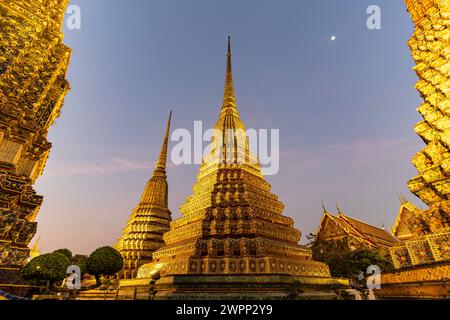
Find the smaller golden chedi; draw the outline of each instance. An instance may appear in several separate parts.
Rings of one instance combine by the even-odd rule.
[[[164,245],[163,234],[169,230],[169,224],[171,220],[171,213],[168,207],[168,188],[166,172],[166,163],[171,119],[172,111],[170,113],[163,144],[161,150],[160,154],[153,173],[150,179],[147,183],[138,204],[133,210],[121,237],[114,246],[122,255],[124,260],[124,265],[123,269],[117,276],[121,279],[130,279],[136,277],[138,268],[142,265],[151,261],[153,252],[160,248]]]

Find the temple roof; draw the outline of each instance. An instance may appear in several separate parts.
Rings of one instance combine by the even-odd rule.
[[[330,226],[328,222],[331,220],[342,232],[333,232],[338,238],[342,238],[346,236],[350,236],[357,239],[361,242],[365,243],[370,246],[378,247],[391,246],[396,244],[400,241],[387,231],[348,216],[342,213],[340,213],[336,216],[328,212],[325,212],[322,218],[317,235],[321,235],[326,240],[332,240],[329,233],[326,229]]]
[[[406,240],[412,237],[412,234],[408,226],[408,221],[410,217],[416,215],[421,210],[410,202],[405,200],[404,202],[403,200],[399,209],[395,223],[392,229],[392,233],[401,240]]]
[[[369,237],[376,242],[381,240],[390,243],[394,244],[400,241],[387,231],[383,229],[374,226],[358,220],[347,216],[343,214],[338,214],[338,218],[346,220],[350,224],[362,234]]]

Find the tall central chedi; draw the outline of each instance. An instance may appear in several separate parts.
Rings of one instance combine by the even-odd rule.
[[[282,215],[284,206],[270,190],[271,186],[262,175],[260,166],[255,155],[249,152],[248,140],[245,134],[245,126],[241,119],[237,108],[232,75],[230,41],[228,39],[228,48],[225,87],[223,100],[219,118],[215,126],[216,132],[221,133],[214,137],[209,156],[205,157],[193,189],[193,193],[181,207],[182,218],[171,222],[170,230],[164,236],[165,246],[153,253],[153,262],[142,266],[137,273],[143,287],[156,273],[162,277],[157,283],[157,295],[162,298],[206,298],[271,297],[285,295],[296,279],[305,285],[307,294],[324,294],[324,285],[334,285],[343,283],[330,278],[329,266],[319,262],[312,261],[310,250],[298,244],[302,234],[294,226],[292,219]],[[138,286],[140,281],[121,281],[121,287]]]

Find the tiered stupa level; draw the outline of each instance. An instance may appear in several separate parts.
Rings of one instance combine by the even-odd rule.
[[[286,289],[280,287],[292,285],[293,278],[310,285],[338,283],[330,278],[330,272],[327,265],[312,260],[310,250],[298,244],[301,234],[295,227],[292,219],[282,215],[284,206],[270,190],[271,186],[263,177],[260,166],[255,155],[250,154],[247,136],[242,137],[237,131],[246,129],[237,109],[232,76],[230,41],[228,47],[225,89],[220,115],[215,127],[223,135],[214,137],[210,155],[204,159],[191,195],[181,209],[182,218],[172,221],[170,231],[164,235],[165,246],[153,253],[153,262],[139,268],[138,277],[145,281],[157,272],[163,277],[158,282],[158,295],[185,298],[204,296],[211,297],[218,294],[222,297],[248,294],[262,297],[261,290],[270,294],[287,293]],[[133,283],[121,283],[123,287]]]
[[[171,213],[168,207],[168,188],[166,172],[166,164],[171,116],[171,112],[170,114],[163,143],[160,154],[153,173],[146,185],[139,202],[132,212],[127,225],[123,231],[123,235],[118,241],[115,247],[122,255],[124,260],[124,268],[118,275],[119,278],[124,279],[136,278],[138,268],[143,264],[152,261],[152,253],[164,245],[163,234],[169,230],[169,224],[171,220]]]
[[[421,152],[417,153],[413,159],[413,163],[419,172],[418,176],[410,180],[409,185],[410,190],[429,206],[434,204],[449,199],[450,193],[450,154],[449,150],[450,144],[450,54],[450,0],[437,0],[417,1],[406,0],[407,6],[416,27],[414,34],[409,43],[416,65],[415,70],[419,78],[416,87],[425,102],[417,109],[424,119],[414,127],[417,133],[427,145]]]
[[[402,246],[391,249],[395,267],[404,267],[441,261],[450,260],[450,149],[450,11],[450,0],[405,0],[415,26],[415,32],[409,42],[413,57],[417,64],[415,70],[419,78],[416,87],[425,102],[417,109],[424,119],[414,127],[417,133],[427,145],[424,149],[415,155],[412,161],[420,175],[410,180],[409,185],[410,190],[429,206],[429,210],[419,211],[406,222],[413,237]]]
[[[425,210],[420,210],[406,201],[402,204],[395,226],[395,233],[403,236],[404,242],[400,245],[390,248],[393,263],[398,270],[394,273],[384,273],[382,279],[383,287],[378,295],[402,297],[413,296],[443,297],[448,295],[448,284],[450,280],[450,0],[405,0],[407,8],[413,20],[415,31],[409,42],[413,58],[416,62],[415,70],[419,78],[416,87],[424,101],[418,110],[424,119],[415,126],[416,132],[426,144],[425,148],[414,156],[413,163],[419,174],[408,182],[409,189],[430,207]]]
[[[33,185],[43,172],[52,145],[47,139],[48,130],[59,115],[66,94],[70,88],[66,77],[71,51],[63,42],[62,23],[68,0],[0,0],[0,284],[14,282],[9,276],[28,260],[30,250],[28,246],[36,231],[37,224],[35,220],[43,200],[42,196],[36,194]]]

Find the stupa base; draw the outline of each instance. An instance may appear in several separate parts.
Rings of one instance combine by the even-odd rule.
[[[150,293],[150,279],[120,280],[119,299],[141,299],[186,300],[266,300],[293,299],[338,299],[338,290],[349,288],[348,280],[325,277],[315,277],[272,274],[208,275],[172,275],[162,277],[156,284],[154,297]]]
[[[19,267],[4,266],[0,266],[0,290],[9,294],[16,296],[23,297],[30,296],[32,292],[36,291],[38,287],[34,287],[30,285],[22,278]]]

